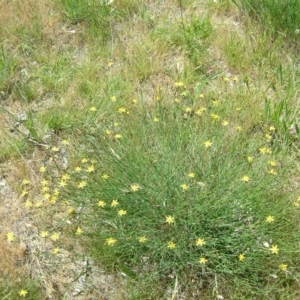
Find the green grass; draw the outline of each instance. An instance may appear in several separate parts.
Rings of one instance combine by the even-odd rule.
[[[8,29],[17,39],[6,38],[0,58],[0,89],[4,91],[5,99],[1,106],[5,129],[0,146],[0,160],[15,159],[16,153],[32,162],[27,178],[36,178],[31,185],[19,185],[23,178],[16,178],[15,187],[24,198],[24,209],[34,216],[40,216],[42,211],[47,212],[47,219],[39,220],[38,231],[60,232],[59,241],[49,241],[53,247],[66,248],[75,243],[82,245],[85,256],[89,256],[109,274],[123,274],[124,282],[115,298],[126,299],[181,299],[215,299],[221,296],[227,299],[297,299],[299,287],[299,213],[298,162],[299,153],[298,94],[299,73],[295,67],[296,57],[276,34],[280,32],[289,35],[298,28],[297,16],[286,6],[290,19],[279,19],[280,2],[236,1],[242,12],[264,24],[262,28],[238,15],[241,24],[235,31],[227,18],[238,11],[228,0],[200,5],[194,1],[169,2],[168,11],[161,12],[157,2],[147,7],[139,1],[124,0],[105,5],[99,1],[54,0],[48,23],[34,11],[27,16],[33,23],[15,24]],[[20,286],[9,280],[10,290],[0,290],[7,297],[18,297]],[[45,24],[53,24],[52,16],[60,25],[47,37]],[[29,300],[40,297],[39,291],[26,286]],[[11,130],[20,113],[26,113],[27,119]],[[55,44],[57,30],[67,45]],[[49,193],[41,187],[42,180],[49,180]],[[24,71],[25,77],[16,77],[19,63]],[[61,167],[62,153],[68,158],[68,166]],[[7,55],[13,44],[17,50],[13,55]]]

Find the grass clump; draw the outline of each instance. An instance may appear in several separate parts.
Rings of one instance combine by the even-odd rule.
[[[268,0],[257,0],[253,1],[245,0],[239,1],[233,1],[245,14],[253,18],[259,22],[263,27],[275,37],[277,37],[283,34],[286,38],[297,44],[298,44],[300,25],[300,18],[298,12],[300,8],[300,3],[296,0],[278,0],[274,1]]]

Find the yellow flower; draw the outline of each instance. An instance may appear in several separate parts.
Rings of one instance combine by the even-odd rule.
[[[115,134],[115,138],[118,139],[119,139],[123,136],[120,134]]]
[[[45,166],[41,166],[39,169],[39,170],[41,173],[45,173],[47,169]]]
[[[247,159],[248,162],[251,163],[253,162],[253,157],[252,156],[248,156]]]
[[[37,208],[41,206],[42,206],[42,202],[41,201],[37,201],[35,204],[35,208],[36,206]]]
[[[105,201],[101,200],[98,202],[98,206],[103,208],[103,206],[104,208],[106,204]]]
[[[205,148],[207,148],[211,147],[212,143],[212,142],[208,140],[208,142],[207,140],[204,144]]]
[[[59,240],[59,234],[57,233],[53,233],[50,237],[50,238],[52,241],[56,241]]]
[[[130,190],[134,192],[138,191],[140,188],[138,184],[133,184],[130,186]]]
[[[180,101],[177,97],[175,100],[174,98],[174,103],[178,104]]]
[[[270,126],[269,129],[269,131],[275,131],[277,129],[273,126]]]
[[[204,98],[204,94],[199,94],[198,97],[200,98]]]
[[[240,260],[241,262],[245,260],[245,258],[244,254],[239,254],[238,258],[239,262]]]
[[[241,126],[237,126],[236,129],[238,131],[242,131],[242,127]]]
[[[10,242],[14,241],[15,237],[13,232],[8,232],[6,235],[8,241]]]
[[[167,245],[167,248],[172,249],[173,249],[177,246],[176,245],[173,241],[169,241]]]
[[[174,217],[169,215],[170,216],[166,216],[166,221],[165,222],[169,224],[174,223]]]
[[[24,197],[28,194],[28,191],[24,189],[21,193],[21,196]]]
[[[109,176],[108,174],[103,174],[101,177],[101,178],[106,180],[107,178],[108,180]]]
[[[244,182],[249,182],[250,180],[249,176],[245,175],[246,176],[243,176],[241,180]]]
[[[64,174],[61,178],[61,179],[66,181],[66,180],[70,179],[70,175],[68,174]]]
[[[86,158],[82,158],[81,162],[84,164],[88,162],[88,159]]]
[[[144,243],[147,239],[146,236],[141,236],[140,238],[139,236],[139,241],[140,243]]]
[[[202,115],[205,110],[206,112],[206,108],[204,107],[200,107],[195,113],[197,114],[195,115],[201,116]]]
[[[28,200],[25,202],[25,207],[28,208],[32,207],[32,202]]]
[[[27,294],[28,293],[27,290],[23,289],[22,288],[19,292],[19,296],[21,297],[25,297]]]
[[[48,231],[42,231],[40,235],[40,236],[44,238],[48,236]]]
[[[153,120],[155,122],[159,122],[159,120],[156,116]]]
[[[190,187],[188,185],[184,184],[181,185],[182,190],[186,190]]]
[[[57,189],[54,189],[53,193],[56,197],[57,196],[60,194],[60,191]]]
[[[68,141],[64,139],[63,141],[62,139],[62,144],[65,145],[69,145],[69,142]]]
[[[222,127],[223,126],[225,127],[229,125],[229,122],[226,120],[225,119],[222,123]]]
[[[134,99],[131,101],[133,104],[137,104],[138,102],[138,100],[136,99]]]
[[[266,219],[267,224],[268,223],[270,223],[274,222],[275,218],[273,216],[269,215]]]
[[[58,152],[59,150],[59,148],[55,146],[54,146],[51,148],[53,152]]]
[[[216,114],[211,114],[211,119],[212,117],[213,121],[216,121],[220,119],[220,116]]]
[[[83,169],[82,168],[78,166],[76,167],[75,168],[75,172],[79,172]]]
[[[114,246],[114,245],[117,241],[117,240],[112,238],[108,238],[107,240],[106,238],[106,243],[110,246]]]
[[[215,107],[219,107],[220,105],[220,101],[218,100],[214,100],[216,101],[212,101],[213,106]]]
[[[265,134],[266,141],[269,142],[271,141],[272,137],[270,134]]]
[[[117,200],[112,200],[111,205],[111,207],[115,207],[119,204]]]
[[[180,82],[176,82],[174,83],[175,87],[183,87],[184,85],[184,84],[181,80]]]
[[[270,148],[262,147],[260,148],[259,149],[260,153],[263,154],[271,154],[272,152]]]
[[[79,235],[80,235],[84,232],[83,231],[81,227],[77,227],[76,233],[74,234]]]
[[[189,172],[188,177],[193,178],[195,178],[195,173],[190,173]]]
[[[272,167],[276,167],[277,165],[277,164],[274,160],[270,160],[269,162],[268,160],[268,164],[272,166]]]
[[[89,110],[93,112],[96,111],[96,107],[94,106],[92,106],[92,108],[91,106]]]
[[[126,113],[126,108],[122,107],[121,106],[118,110],[119,113]]]
[[[229,82],[230,81],[229,77],[224,77],[224,81]]]
[[[202,246],[206,244],[205,240],[201,238],[198,238],[196,241],[196,246]]]
[[[187,107],[183,110],[186,112],[191,112],[192,110],[192,108],[191,107]]]
[[[61,180],[59,183],[60,188],[61,187],[65,187],[67,184],[65,180]]]
[[[60,249],[57,247],[53,249],[52,253],[54,254],[58,254]]]
[[[80,183],[76,186],[81,189],[85,187],[87,185],[86,181],[83,181],[79,182]]]
[[[31,182],[27,179],[24,179],[22,182],[23,185],[29,185],[30,183]]]
[[[108,135],[110,135],[112,133],[111,130],[107,130],[109,129],[105,130],[105,134]]]
[[[277,175],[277,172],[273,169],[271,169],[267,172],[272,175]]]
[[[277,245],[273,245],[270,249],[271,253],[274,254],[278,254],[279,250],[278,246]]]
[[[199,263],[202,264],[206,264],[208,260],[204,257],[202,257],[199,259]]]
[[[116,96],[112,96],[111,99],[111,101],[115,102],[117,100]]]
[[[287,269],[287,264],[283,264],[283,263],[279,265],[279,267],[282,271],[286,271]]]
[[[87,168],[87,172],[89,172],[90,173],[95,171],[95,169],[94,165],[92,165]]]
[[[122,209],[118,211],[118,215],[121,216],[128,214],[127,213],[127,211]]]

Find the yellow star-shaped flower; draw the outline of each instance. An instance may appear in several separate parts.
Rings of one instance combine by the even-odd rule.
[[[28,293],[27,290],[23,289],[22,288],[19,292],[19,296],[21,297],[25,297],[27,294]]]
[[[205,240],[201,238],[198,238],[196,241],[196,246],[202,246],[206,244]]]
[[[245,260],[245,258],[244,254],[239,254],[238,258],[239,262],[240,260],[241,262]]]
[[[270,223],[274,222],[275,219],[274,216],[269,215],[266,219],[267,224],[268,223]]]
[[[273,245],[270,249],[271,253],[274,254],[278,254],[279,250],[278,246],[277,245]]]
[[[174,222],[174,217],[169,215],[170,216],[166,216],[166,221],[165,222],[169,224],[175,223]]]
[[[199,259],[199,263],[202,264],[206,264],[208,260],[204,257],[202,257]]]
[[[172,249],[176,248],[176,244],[172,241],[170,241],[169,243],[168,241],[167,248]]]

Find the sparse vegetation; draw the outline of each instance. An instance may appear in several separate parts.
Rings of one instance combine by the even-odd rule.
[[[19,5],[14,1],[0,1],[1,52],[0,57],[0,185],[3,256],[0,269],[7,279],[0,281],[0,296],[5,299],[112,299],[298,299],[299,295],[299,220],[300,196],[298,172],[299,142],[299,77],[296,45],[298,21],[294,11],[299,5],[294,1],[213,1],[155,1],[147,4],[133,0],[97,1],[79,1],[67,0],[42,2],[23,0]]]

